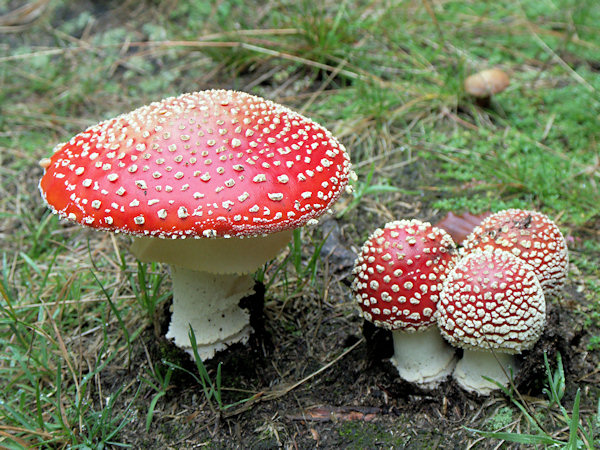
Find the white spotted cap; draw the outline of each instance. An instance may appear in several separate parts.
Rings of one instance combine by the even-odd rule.
[[[364,244],[355,264],[353,273],[355,277],[352,286],[355,297],[361,309],[361,315],[378,326],[393,330],[416,331],[426,329],[436,321],[436,305],[443,281],[447,273],[455,264],[456,250],[453,240],[446,232],[428,223],[417,220],[401,220],[387,223],[383,229],[377,229]]]
[[[491,350],[512,354],[521,352],[532,347],[542,334],[545,323],[545,298],[540,284],[533,271],[532,267],[510,253],[501,249],[487,250],[475,249],[459,261],[447,276],[437,305],[438,317],[438,325],[442,334],[452,345],[466,349]]]
[[[41,162],[46,171],[40,182],[41,195],[53,211],[62,217],[91,227],[133,234],[173,238],[202,237],[256,236],[301,226],[323,214],[345,189],[351,171],[349,157],[344,148],[326,129],[307,118],[273,102],[241,92],[222,90],[210,90],[164,99],[89,128],[56,148],[52,157]]]
[[[532,266],[535,273],[538,278],[546,296],[557,293],[562,289],[568,273],[568,254],[566,242],[558,226],[545,215],[539,212],[517,209],[508,209],[496,213],[486,218],[463,242],[463,247],[465,254],[476,248],[485,249],[500,248],[510,252]]]

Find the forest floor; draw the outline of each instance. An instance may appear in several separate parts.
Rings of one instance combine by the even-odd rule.
[[[599,134],[600,102],[600,12],[593,1],[513,2],[430,1],[414,2],[335,2],[151,1],[35,1],[21,8],[22,2],[0,0],[0,241],[0,447],[89,448],[128,446],[135,448],[515,448],[530,444],[593,449],[600,431],[600,190]],[[137,263],[128,251],[129,239],[62,222],[50,214],[38,195],[39,159],[49,156],[54,146],[95,123],[168,96],[210,88],[240,89],[284,104],[322,123],[347,146],[358,178],[352,195],[345,195],[316,227],[304,229],[294,244],[257,274],[257,295],[247,300],[255,332],[247,345],[234,345],[206,363],[204,379],[196,364],[164,337],[170,314],[171,284],[167,266]],[[569,278],[561,295],[548,299],[546,330],[534,348],[521,356],[522,366],[513,389],[483,397],[464,392],[450,379],[434,390],[422,390],[400,379],[389,360],[392,349],[390,334],[361,320],[350,289],[353,263],[362,244],[373,230],[392,220],[416,218],[436,224],[449,212],[478,214],[511,207],[541,210],[558,223],[571,251]],[[477,70],[498,66],[510,73],[511,86],[485,106],[463,92],[463,78]],[[552,382],[561,395],[558,400],[548,396]]]

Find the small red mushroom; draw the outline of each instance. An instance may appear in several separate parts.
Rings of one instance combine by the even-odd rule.
[[[508,209],[496,213],[486,218],[463,242],[463,249],[465,253],[477,248],[485,249],[500,248],[510,252],[532,266],[538,278],[546,296],[555,295],[561,290],[567,277],[568,267],[568,255],[566,242],[558,226],[545,215],[539,212],[516,209]]]
[[[542,289],[532,267],[510,253],[501,249],[487,250],[475,249],[459,261],[446,277],[437,307],[438,325],[443,336],[453,345],[464,349],[463,357],[456,366],[453,377],[464,389],[484,395],[499,387],[483,378],[485,376],[508,385],[510,372],[516,373],[518,366],[512,355],[531,348],[541,336],[545,323],[545,301]]]
[[[355,264],[352,288],[361,310],[361,316],[379,326],[393,331],[394,353],[391,361],[397,368],[401,377],[406,380],[428,388],[433,388],[451,373],[455,359],[454,351],[444,342],[435,326],[436,320],[436,303],[446,274],[455,262],[456,254],[454,242],[446,232],[427,223],[416,220],[402,220],[388,223],[381,229],[377,229],[364,244]]]
[[[293,229],[316,221],[343,192],[351,172],[349,157],[344,148],[325,128],[307,118],[273,102],[241,92],[222,90],[210,90],[164,99],[89,128],[56,148],[51,158],[42,161],[45,172],[39,184],[42,196],[54,213],[61,217],[96,229],[125,233],[135,236],[132,252],[142,261],[158,261],[170,264],[173,280],[173,314],[168,336],[179,346],[189,350],[188,323],[194,329],[202,359],[208,359],[231,343],[247,340],[250,329],[247,312],[238,306],[240,299],[252,292],[254,282],[249,275],[287,245]]]

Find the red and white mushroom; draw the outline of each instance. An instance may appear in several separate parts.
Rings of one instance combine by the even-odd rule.
[[[446,274],[455,263],[456,253],[454,242],[446,232],[427,223],[416,220],[402,220],[388,223],[381,229],[377,229],[364,244],[355,264],[352,287],[363,317],[377,326],[392,330],[394,345],[394,355],[390,361],[397,367],[401,378],[432,389],[451,373],[455,360],[454,350],[444,342],[435,326],[436,320],[436,303]]]
[[[443,336],[453,345],[464,349],[463,357],[456,366],[453,376],[464,389],[486,395],[499,387],[483,378],[485,376],[507,385],[509,381],[510,372],[516,373],[519,367],[512,355],[531,348],[541,336],[545,323],[545,301],[542,289],[532,267],[510,253],[501,249],[487,250],[475,249],[459,261],[447,276],[437,305],[438,325]]]
[[[483,220],[463,242],[463,249],[465,253],[477,248],[485,249],[500,248],[510,252],[532,266],[538,278],[546,296],[558,294],[563,286],[567,276],[568,268],[568,255],[566,242],[558,226],[545,215],[539,212],[516,209],[508,209],[496,213]]]
[[[287,245],[293,229],[316,221],[340,195],[346,186],[351,169],[346,149],[326,129],[307,118],[273,102],[241,92],[222,90],[210,90],[164,99],[89,128],[56,148],[51,158],[42,161],[45,173],[40,182],[40,193],[54,213],[65,219],[102,230],[126,233],[135,236],[132,252],[142,261],[158,261],[170,264],[173,280],[173,315],[168,334],[178,346],[189,349],[188,324],[194,329],[201,356],[205,360],[232,343],[247,340],[250,330],[248,313],[238,306],[239,300],[253,291],[253,280],[249,275]]]

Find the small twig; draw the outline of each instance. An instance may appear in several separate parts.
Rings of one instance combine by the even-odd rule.
[[[457,123],[465,127],[472,130],[476,131],[480,130],[478,126],[466,121],[450,111],[446,108],[444,108],[443,112],[442,110],[442,115],[451,119]]]
[[[343,67],[348,63],[345,59],[344,61],[340,62],[334,71],[331,72],[327,78],[319,87],[315,92],[313,92],[309,99],[305,103],[300,110],[300,113],[304,114],[309,107],[341,71]]]
[[[74,336],[70,337],[65,340],[65,344],[70,344],[77,340],[78,340],[86,336],[93,334],[98,331],[102,329],[104,326],[111,325],[115,322],[116,322],[116,318],[112,319],[111,320],[111,321],[104,325],[100,325],[87,330],[86,331]]]
[[[0,32],[14,32],[21,31],[42,15],[50,1],[51,0],[38,0],[26,4],[1,16],[0,17]]]
[[[551,130],[555,120],[556,116],[556,114],[552,114],[547,122],[543,133],[540,139],[540,141],[544,141],[548,136]]]
[[[273,400],[284,396],[290,392],[328,369],[364,342],[364,338],[361,338],[354,344],[346,349],[339,355],[331,361],[309,375],[298,381],[290,385],[268,392],[259,392],[239,408],[230,412],[224,412],[223,417],[228,418],[239,414],[249,409],[253,405],[259,402]]]
[[[600,373],[600,368],[598,368],[588,373],[584,375],[583,375],[575,380],[578,383],[584,380],[589,377],[597,374]]]
[[[31,444],[18,437],[11,434],[0,429],[0,436],[3,436],[7,438],[11,441],[13,441],[19,444],[24,448],[31,448]],[[25,431],[29,432],[29,429]]]
[[[89,299],[83,299],[63,300],[50,302],[15,305],[14,308],[15,310],[19,310],[36,308],[48,306],[53,306],[73,304],[103,302],[107,300],[104,298],[91,298]],[[123,295],[116,298],[119,299],[132,299],[136,297],[133,295]]]
[[[181,47],[206,48],[239,48],[279,58],[285,59],[330,72],[336,72],[353,79],[358,79],[365,78],[365,74],[360,74],[344,69],[340,69],[333,66],[315,61],[295,55],[241,41],[215,41],[198,40],[194,41],[162,41],[140,42],[130,42],[128,47],[145,47],[149,48],[156,47],[160,48]],[[0,58],[0,62],[10,61],[28,58],[43,55],[52,55],[78,51],[96,51],[99,49],[111,47],[122,47],[122,43],[117,44],[101,45],[91,47],[87,45],[73,48],[59,49],[49,49],[27,54],[11,55]]]
[[[330,65],[311,60],[288,53],[270,49],[243,42],[237,43],[241,48],[259,53],[265,54],[276,57],[289,60],[320,69],[330,72],[334,72],[338,69]],[[362,76],[354,72],[342,69],[337,72],[339,73],[353,79],[360,79]]]
[[[7,425],[0,425],[0,430],[11,431],[19,433],[25,433],[35,435],[42,437],[46,439],[50,439],[54,436],[52,433],[46,432],[39,430],[32,430],[32,429],[13,426]],[[14,436],[9,436],[14,439]]]
[[[290,386],[272,392],[264,396],[263,398],[268,399],[273,399],[278,398],[284,395],[308,381],[328,369],[336,363],[341,359],[352,351],[357,347],[364,342],[364,338],[362,338],[351,346],[342,352],[339,356],[335,358],[330,362],[326,364],[316,371],[295,383]]]
[[[272,78],[274,74],[278,73],[282,70],[280,66],[276,66],[262,74],[244,86],[243,91],[249,92],[256,86],[267,80]]]

